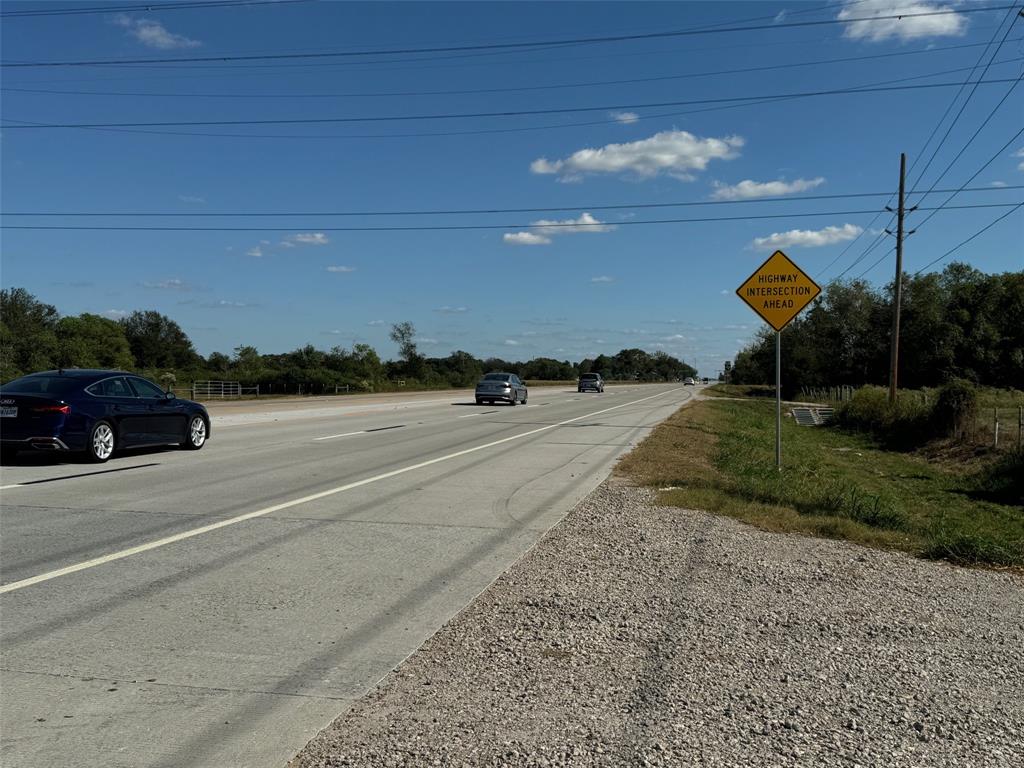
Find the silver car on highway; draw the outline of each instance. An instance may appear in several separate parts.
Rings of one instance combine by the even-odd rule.
[[[476,385],[475,394],[476,405],[486,404],[492,404],[497,401],[507,402],[514,407],[519,402],[526,404],[528,393],[526,385],[514,374],[502,372],[493,372],[485,375]]]

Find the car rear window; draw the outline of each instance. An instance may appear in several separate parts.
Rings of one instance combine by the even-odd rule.
[[[597,374],[584,374],[580,376],[582,380],[597,380],[600,376]]]
[[[36,376],[32,375],[19,378],[5,384],[0,388],[0,392],[7,394],[33,394],[64,395],[74,391],[82,385],[83,380],[75,377],[49,376]]]
[[[484,381],[506,381],[510,380],[510,374],[496,374],[492,373],[484,376]]]

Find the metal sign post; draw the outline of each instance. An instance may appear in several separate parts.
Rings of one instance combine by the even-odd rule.
[[[776,373],[775,377],[776,399],[776,466],[781,472],[781,330],[820,293],[820,287],[781,251],[776,251],[736,290],[737,294],[766,322],[775,330],[776,352]]]
[[[781,471],[782,465],[781,442],[781,331],[776,331],[775,337],[776,357],[776,379],[775,383],[776,391],[776,441],[775,445],[776,465],[778,470]]]

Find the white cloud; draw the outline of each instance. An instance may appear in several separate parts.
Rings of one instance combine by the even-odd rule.
[[[721,295],[726,295],[730,293],[731,293],[731,291],[727,289],[723,289],[719,291]]]
[[[1024,158],[1024,147],[1023,147],[1012,154],[1013,157]],[[1024,160],[1018,166],[1018,170],[1024,171]]]
[[[297,233],[286,238],[280,243],[286,247],[291,247],[295,245],[316,245],[314,246],[326,245],[330,242],[328,237],[323,233],[318,232],[316,233]]]
[[[531,227],[534,231],[547,236],[583,232],[607,232],[612,230],[616,227],[601,222],[589,212],[583,212],[578,218],[562,220],[539,220],[531,223]]]
[[[463,306],[456,307],[446,306],[448,305],[435,309],[434,311],[441,314],[459,314],[468,312],[467,308]]]
[[[439,340],[435,338],[425,337],[416,337],[416,343],[429,346],[434,346],[440,344]]]
[[[766,237],[755,238],[752,242],[750,247],[760,250],[771,250],[788,247],[821,247],[851,240],[860,235],[863,230],[860,226],[847,223],[840,227],[829,226],[819,230],[792,230],[780,233],[774,233]]]
[[[953,4],[940,2],[928,2],[924,0],[857,0],[844,6],[837,16],[838,20],[871,18],[879,16],[903,16],[899,18],[849,22],[845,27],[844,36],[853,39],[877,42],[895,38],[905,41],[928,37],[959,36],[965,34],[967,26],[966,17],[955,14],[913,17],[914,14],[934,13],[952,9]]]
[[[384,326],[386,321],[382,320],[372,320],[368,322],[367,323],[368,326]]]
[[[1009,186],[1006,182],[997,180],[990,183],[990,186],[998,188]]]
[[[355,272],[357,268],[352,266],[340,265],[332,265],[326,267],[326,271],[333,273],[350,273]]]
[[[164,26],[155,20],[133,18],[122,12],[114,17],[114,23],[126,30],[128,34],[147,47],[163,50],[183,49],[199,47],[203,43],[183,36],[169,32]]]
[[[719,200],[740,200],[780,196],[797,193],[818,187],[826,181],[823,177],[817,177],[813,179],[797,179],[791,182],[780,180],[765,182],[758,182],[750,180],[744,180],[734,185],[726,185],[716,181],[712,183],[715,191],[712,195],[712,199]]]
[[[615,281],[613,277],[605,275],[597,276],[591,278],[591,283],[611,283]]]
[[[183,280],[175,278],[158,281],[146,282],[142,283],[143,287],[152,289],[186,291],[191,290],[191,286]]]
[[[615,229],[615,225],[609,225],[601,221],[588,212],[583,212],[578,218],[561,220],[553,220],[541,219],[531,223],[531,231],[523,231],[503,234],[503,241],[509,244],[524,245],[544,245],[552,243],[551,236],[586,232],[595,233],[609,232]]]
[[[677,341],[678,342],[687,341],[689,338],[681,334],[674,334],[670,336],[664,337],[663,336],[663,340],[667,342]]]
[[[179,201],[192,204],[205,204],[206,202],[205,198],[197,196],[183,195],[178,195]]]
[[[642,178],[651,178],[663,173],[685,180],[693,180],[692,171],[703,171],[711,159],[732,159],[738,156],[737,150],[744,145],[744,139],[738,136],[719,138],[701,138],[683,130],[672,130],[658,133],[648,138],[633,142],[610,144],[600,148],[581,149],[564,159],[552,161],[541,157],[531,164],[531,171],[536,174],[558,174],[562,180],[574,180],[589,174],[629,174]]]
[[[259,258],[264,255],[262,248],[259,246],[255,246],[246,252],[246,255]]]
[[[110,309],[100,313],[101,316],[113,320],[118,320],[128,316],[129,314],[128,310]]]
[[[545,245],[551,243],[551,239],[528,231],[520,231],[520,232],[503,233],[503,241],[508,244],[517,245]]]
[[[610,115],[615,121],[621,124],[631,124],[635,123],[640,119],[638,114],[631,112],[611,112]]]
[[[785,20],[787,14],[787,10],[783,9],[774,17],[773,22],[777,24]]]
[[[257,306],[251,303],[225,300],[219,300],[218,302],[206,303],[199,305],[204,308],[227,309],[247,308]]]
[[[504,346],[519,346],[520,342],[516,340],[512,339],[505,339],[503,343]]]

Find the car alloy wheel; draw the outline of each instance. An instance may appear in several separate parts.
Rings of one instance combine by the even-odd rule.
[[[198,450],[206,443],[207,434],[206,423],[202,416],[196,415],[190,419],[187,439],[185,447],[192,450]]]
[[[90,436],[88,448],[88,454],[91,460],[98,463],[106,462],[110,458],[114,451],[115,443],[115,436],[112,428],[107,422],[101,421],[94,426]]]

